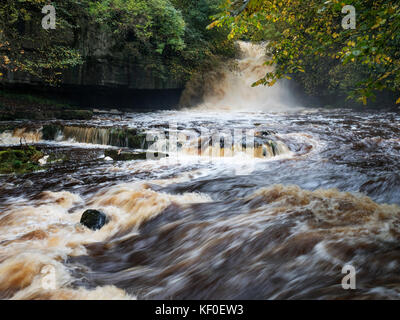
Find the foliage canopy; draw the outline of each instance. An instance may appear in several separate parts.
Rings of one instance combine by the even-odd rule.
[[[215,21],[208,27],[229,26],[231,30],[229,38],[233,39],[245,37],[254,41],[268,40],[268,50],[272,58],[266,63],[276,65],[275,71],[269,73],[255,84],[273,85],[277,80],[286,77],[290,78],[294,74],[304,78],[315,75],[329,81],[329,74],[322,72],[331,72],[334,78],[329,84],[346,90],[350,96],[366,104],[368,98],[374,98],[376,91],[389,90],[398,92],[400,88],[400,5],[397,1],[376,0],[372,1],[360,0],[255,0],[237,1],[225,0],[220,12],[214,17]],[[342,29],[342,8],[346,5],[353,5],[356,10],[356,29]],[[318,82],[320,79],[311,79]]]
[[[56,30],[44,30],[41,26],[43,15],[41,10],[48,0],[5,0],[0,9],[0,72],[11,71],[21,71],[56,84],[65,69],[84,63],[90,49],[95,45],[88,36],[88,32],[99,32],[107,41],[112,55],[127,60],[144,68],[157,71],[160,77],[174,75],[178,78],[185,78],[220,55],[233,55],[233,41],[227,40],[228,30],[224,29],[208,31],[205,27],[211,22],[210,16],[217,13],[222,0],[200,0],[196,1],[182,0],[59,0],[53,3],[56,10]]]

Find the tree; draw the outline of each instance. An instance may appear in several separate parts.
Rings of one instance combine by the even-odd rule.
[[[227,25],[231,27],[230,38],[247,37],[252,40],[268,40],[268,52],[272,57],[266,64],[275,65],[275,69],[253,85],[273,85],[279,79],[285,77],[290,78],[293,74],[306,73],[312,72],[311,68],[314,64],[325,63],[332,64],[332,67],[344,66],[343,70],[358,70],[363,77],[347,88],[350,97],[357,99],[365,104],[369,98],[374,98],[376,91],[389,90],[398,92],[400,88],[400,53],[398,49],[400,44],[400,6],[396,1],[334,0],[323,1],[317,0],[259,0],[233,1],[227,0],[221,8],[221,12],[215,16],[215,20],[210,27]],[[346,5],[353,5],[356,10],[357,25],[356,29],[343,29],[341,23],[343,17],[342,8]],[[400,103],[400,97],[396,102]]]
[[[0,21],[0,80],[3,73],[20,71],[40,79],[44,79],[51,83],[55,83],[61,74],[62,70],[79,64],[83,62],[78,50],[74,48],[75,34],[78,27],[76,24],[80,16],[84,15],[86,3],[85,0],[69,0],[59,1],[54,4],[57,13],[56,26],[56,30],[47,30],[43,29],[41,23],[44,16],[42,13],[42,7],[49,3],[45,0],[22,0],[18,1],[10,0],[4,0],[0,8],[0,15],[2,18]]]

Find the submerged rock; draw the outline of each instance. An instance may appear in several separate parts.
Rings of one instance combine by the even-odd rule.
[[[26,180],[22,185],[22,187],[28,188],[33,186],[35,184],[30,180]]]
[[[123,161],[140,160],[144,160],[148,157],[146,157],[146,152],[133,152],[129,151],[113,150],[106,150],[105,153],[106,158],[105,159],[108,157],[116,161]]]
[[[73,177],[69,177],[66,179],[68,184],[75,184],[73,185],[80,184],[84,184],[84,182],[80,180]]]
[[[96,210],[89,209],[91,210],[86,210],[82,215],[80,222],[83,225],[92,230],[98,230],[102,228],[108,221],[107,217],[103,212]]]

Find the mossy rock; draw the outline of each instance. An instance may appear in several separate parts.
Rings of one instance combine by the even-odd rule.
[[[55,125],[44,125],[42,129],[42,138],[45,140],[54,140],[58,132],[61,131],[61,126]]]
[[[0,125],[0,134],[6,131],[13,131],[15,129],[16,125]]]
[[[26,173],[41,169],[37,161],[45,155],[34,147],[28,146],[23,148],[15,149],[7,148],[7,149],[0,151],[0,174],[9,173]]]

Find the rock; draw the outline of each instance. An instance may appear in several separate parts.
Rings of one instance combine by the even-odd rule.
[[[68,177],[67,180],[68,183],[71,184],[83,184],[83,181],[80,180],[73,177]]]
[[[114,161],[113,158],[112,158],[108,156],[104,158],[104,161]]]
[[[272,130],[265,130],[261,131],[257,131],[255,132],[255,136],[262,137],[267,137],[275,134],[277,133]]]
[[[33,182],[31,180],[27,180],[21,185],[26,188],[31,187],[33,186]]]
[[[124,161],[139,160],[143,160],[147,159],[146,152],[133,152],[129,151],[113,150],[106,150],[105,152],[105,156],[111,158],[116,161]]]
[[[44,125],[42,128],[42,139],[45,140],[55,140],[58,133],[62,131],[62,127],[58,125]]]
[[[273,141],[269,141],[269,143],[272,149],[274,156],[278,155],[279,153],[278,147],[277,143]]]
[[[100,114],[106,114],[117,115],[121,115],[124,113],[116,109],[106,110],[99,109],[95,108],[94,110],[93,108],[93,113]]]
[[[49,155],[47,155],[42,158],[38,160],[38,161],[41,166],[46,165],[49,157]]]
[[[5,183],[1,185],[0,188],[8,190],[11,189],[12,189],[16,186],[12,183]]]
[[[111,114],[118,115],[124,114],[123,113],[116,109],[112,109],[108,112]]]
[[[63,110],[55,113],[55,117],[58,119],[67,120],[89,120],[93,118],[93,112],[89,110]]]
[[[89,209],[91,210],[86,210],[82,215],[80,222],[83,225],[92,230],[98,230],[102,228],[108,221],[107,217],[104,213],[97,210],[95,210]]]

